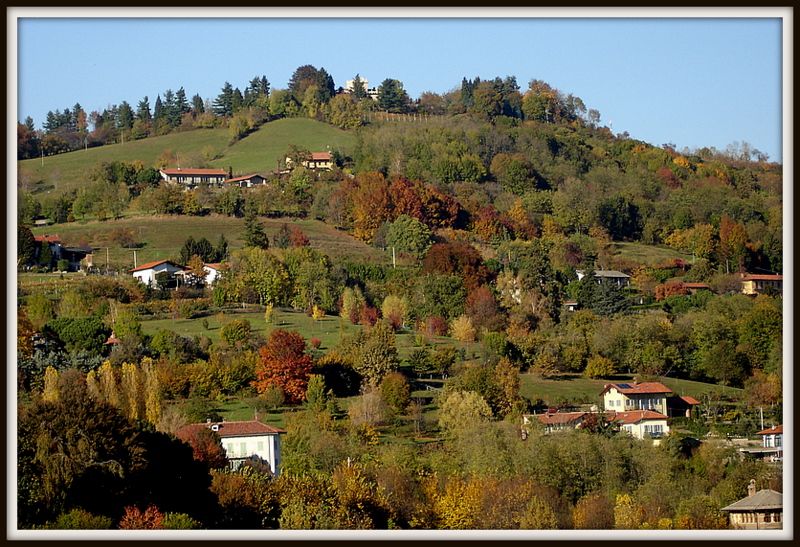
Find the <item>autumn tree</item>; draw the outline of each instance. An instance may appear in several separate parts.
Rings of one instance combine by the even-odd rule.
[[[306,343],[298,333],[286,331],[282,329],[276,329],[270,335],[268,342],[259,349],[261,358],[257,366],[256,374],[257,379],[252,383],[260,393],[265,393],[271,385],[277,385],[281,387],[289,403],[301,403],[304,399],[313,362],[311,357],[306,354]]]

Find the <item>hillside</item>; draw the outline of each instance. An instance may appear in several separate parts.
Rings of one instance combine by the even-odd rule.
[[[353,135],[327,124],[304,118],[284,118],[265,124],[242,140],[230,145],[230,135],[227,128],[201,129],[75,151],[46,157],[18,161],[18,170],[30,172],[29,178],[34,182],[33,190],[39,197],[60,195],[88,184],[88,176],[94,166],[101,162],[122,162],[131,163],[138,160],[146,166],[154,166],[161,155],[168,151],[190,163],[205,160],[209,167],[225,169],[232,168],[234,173],[251,174],[256,172],[263,173],[276,169],[276,160],[285,153],[291,143],[315,151],[324,151],[328,148],[349,152],[355,140]]]

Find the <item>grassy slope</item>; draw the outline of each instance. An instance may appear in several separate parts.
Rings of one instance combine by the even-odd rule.
[[[103,161],[142,161],[145,166],[152,166],[163,152],[168,150],[175,154],[197,155],[205,149],[213,150],[218,157],[210,163],[212,167],[225,169],[232,168],[235,173],[251,174],[257,172],[264,173],[276,169],[276,160],[282,156],[292,143],[316,152],[326,151],[328,147],[349,153],[355,141],[354,135],[327,124],[308,119],[293,118],[278,120],[265,124],[255,132],[229,147],[229,133],[227,128],[201,129],[72,152],[49,157],[18,161],[18,168],[30,171],[39,188],[55,186],[52,190],[45,190],[42,194],[56,196],[87,184],[89,174],[94,166]]]
[[[101,249],[95,253],[95,264],[103,268],[106,263],[106,247],[108,247],[108,259],[112,268],[128,269],[133,267],[133,251],[108,242],[108,234],[117,229],[131,230],[134,234],[134,239],[143,246],[136,251],[137,264],[166,259],[179,260],[181,247],[190,235],[197,240],[204,237],[215,246],[221,233],[228,240],[229,250],[243,247],[244,219],[215,215],[204,217],[157,215],[142,215],[102,222],[98,221],[76,222],[32,229],[34,235],[57,234],[66,246],[87,244]],[[261,219],[265,232],[271,238],[285,222],[298,227],[309,237],[311,246],[326,253],[334,260],[349,258],[388,263],[390,259],[384,252],[355,239],[348,234],[316,220],[310,219],[303,220]]]

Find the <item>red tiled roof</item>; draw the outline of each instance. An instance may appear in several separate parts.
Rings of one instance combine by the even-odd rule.
[[[177,175],[181,174],[196,175],[220,175],[227,176],[227,171],[218,169],[191,169],[173,168],[168,169],[161,169],[162,172],[169,175]]]
[[[757,433],[759,435],[764,435],[781,433],[782,435],[782,424],[774,428],[764,430]]]
[[[644,420],[667,419],[668,417],[660,413],[648,410],[638,410],[640,411],[616,412],[607,415],[607,419],[610,421],[618,421],[624,424],[633,424]]]
[[[203,265],[204,267],[208,267],[212,269],[219,270],[220,268],[221,263],[204,263]]]
[[[164,263],[168,263],[182,269],[186,269],[184,267],[169,260],[162,260],[160,261],[152,262],[144,264],[135,268],[129,270],[129,272],[141,271],[154,268],[154,267]]]
[[[534,416],[546,425],[563,424],[567,424],[585,417],[589,413],[585,412],[565,412],[561,413],[538,414]]]
[[[757,274],[753,274],[746,273],[740,274],[742,280],[754,280],[777,281],[782,281],[782,275],[775,275]]]
[[[50,243],[60,243],[61,241],[58,235],[42,235],[40,236],[34,236],[35,241],[40,242],[46,241]]]
[[[620,393],[628,395],[629,394],[662,393],[673,393],[670,389],[658,382],[645,382],[641,383],[630,383],[610,384],[606,385],[600,395],[604,395],[609,389],[613,388],[617,389]]]
[[[317,161],[328,161],[332,159],[332,155],[330,153],[324,152],[314,152],[311,159]]]
[[[701,404],[699,401],[694,398],[690,396],[679,396],[680,399],[691,405],[697,405]]]
[[[698,283],[684,282],[683,284],[685,288],[710,288],[709,284],[703,283]]]

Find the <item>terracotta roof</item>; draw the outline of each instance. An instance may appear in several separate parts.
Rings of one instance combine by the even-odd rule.
[[[626,395],[631,394],[659,393],[673,393],[670,389],[658,382],[645,382],[641,383],[628,383],[608,384],[600,394],[601,395],[605,394],[609,389],[614,388],[616,389],[621,393]]]
[[[129,272],[141,271],[154,268],[154,267],[164,263],[168,263],[173,265],[181,269],[185,269],[184,267],[176,263],[169,260],[160,260],[162,261],[150,262],[142,265],[135,268],[129,270]]]
[[[60,243],[61,241],[58,235],[42,235],[40,236],[34,236],[35,241],[39,242],[46,241],[50,243]]]
[[[332,159],[332,155],[330,153],[326,152],[315,152],[311,154],[312,158],[310,159],[318,161],[322,160],[323,161],[330,160]]]
[[[276,427],[256,421],[241,421],[237,422],[219,422],[202,424],[209,428],[216,425],[218,428],[217,432],[221,438],[239,436],[270,435],[286,433],[286,431]]]
[[[701,404],[699,401],[694,398],[690,396],[679,396],[679,398],[683,400],[687,403],[693,405],[697,405]]]
[[[775,275],[757,274],[753,274],[746,273],[740,274],[742,280],[765,280],[778,281],[782,280],[782,275]]]
[[[738,501],[720,509],[723,511],[762,511],[778,509],[782,509],[782,493],[767,489],[763,489],[753,495]]]
[[[764,430],[757,433],[759,435],[763,435],[783,433],[782,428],[782,424],[778,426],[773,428]]]
[[[700,283],[684,282],[683,284],[685,288],[706,288],[710,289],[709,285],[705,283]]]
[[[218,169],[191,169],[173,168],[168,169],[161,169],[162,172],[169,175],[177,175],[181,174],[198,175],[220,175],[227,176],[227,171]]]
[[[667,419],[668,417],[660,413],[648,410],[638,410],[640,411],[617,412],[611,414],[607,414],[607,420],[612,421],[618,421],[624,424],[633,424],[644,420]]]
[[[220,268],[221,263],[204,263],[203,265],[204,267],[208,267],[212,269],[219,270]]]

